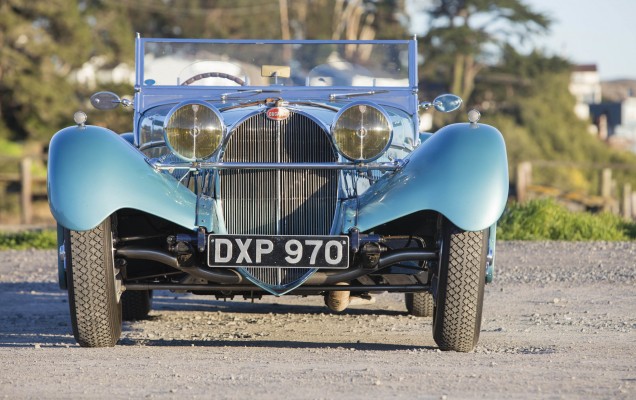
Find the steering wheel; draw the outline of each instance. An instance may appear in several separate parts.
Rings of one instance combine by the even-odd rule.
[[[189,85],[199,80],[207,78],[222,78],[230,80],[242,86],[245,86],[245,81],[238,77],[226,73],[218,72],[206,72],[208,73],[203,73],[195,75],[183,82],[181,85]]]

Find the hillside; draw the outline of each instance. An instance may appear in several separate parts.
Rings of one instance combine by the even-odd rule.
[[[631,95],[636,97],[636,80],[632,79],[621,79],[617,80],[605,81],[601,82],[602,92],[603,101],[614,102],[619,102],[623,100]]]

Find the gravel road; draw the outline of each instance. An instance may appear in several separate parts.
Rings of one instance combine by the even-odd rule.
[[[0,251],[0,397],[11,398],[278,398],[351,398],[457,399],[472,398],[507,399],[588,399],[592,398],[636,399],[636,243],[501,242],[498,248],[495,282],[487,286],[480,343],[472,354],[439,352],[431,337],[431,318],[407,317],[401,295],[385,294],[375,296],[375,304],[353,306],[343,315],[330,314],[319,299],[298,297],[268,298],[253,304],[249,301],[221,302],[209,297],[160,292],[155,295],[155,308],[149,320],[125,324],[123,338],[117,347],[108,349],[81,349],[75,344],[71,331],[66,293],[56,287],[55,251]]]

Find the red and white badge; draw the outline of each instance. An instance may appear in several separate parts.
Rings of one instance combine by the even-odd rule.
[[[286,120],[290,115],[290,110],[286,108],[282,107],[274,107],[267,110],[266,115],[268,119],[278,121]]]

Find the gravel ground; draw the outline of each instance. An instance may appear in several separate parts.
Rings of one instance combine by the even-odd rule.
[[[454,399],[475,398],[502,399],[581,399],[585,398],[636,399],[636,243],[500,242],[494,283],[487,286],[480,343],[472,354],[439,352],[431,337],[431,319],[406,316],[401,294],[376,295],[374,304],[354,306],[341,316],[328,313],[320,298],[272,297],[253,303],[247,301],[221,302],[209,297],[159,292],[155,295],[155,308],[149,320],[125,324],[123,337],[118,347],[107,349],[81,349],[75,344],[71,331],[66,293],[56,287],[55,251],[0,251],[0,397],[11,398],[248,398],[390,398]]]

